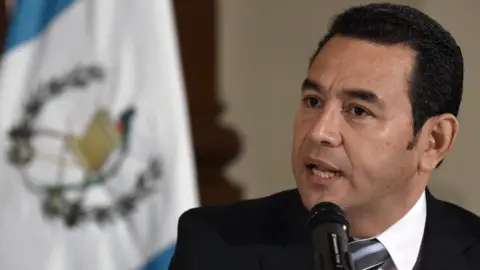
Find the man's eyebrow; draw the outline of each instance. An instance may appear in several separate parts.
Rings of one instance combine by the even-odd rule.
[[[321,91],[321,88],[319,84],[310,79],[307,78],[303,81],[301,89],[303,93],[303,91],[312,90],[319,92]]]
[[[377,105],[382,108],[385,107],[385,102],[380,98],[378,96],[374,91],[366,89],[346,89],[341,93],[344,95],[352,99],[358,99],[371,104]]]

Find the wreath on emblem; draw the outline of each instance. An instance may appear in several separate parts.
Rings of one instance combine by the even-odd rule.
[[[115,199],[113,203],[107,206],[87,207],[82,200],[90,187],[97,185],[103,185],[115,175],[121,167],[128,153],[130,124],[135,114],[134,108],[128,108],[122,114],[118,122],[112,123],[106,110],[99,110],[93,118],[86,133],[80,137],[74,135],[37,127],[36,122],[46,103],[68,91],[82,91],[89,85],[104,79],[104,71],[99,67],[93,65],[89,66],[79,66],[60,78],[55,78],[42,85],[28,98],[19,121],[9,132],[10,146],[8,157],[9,162],[17,168],[27,188],[35,194],[39,194],[43,198],[42,207],[43,213],[50,218],[61,218],[68,227],[73,227],[88,221],[94,221],[100,224],[105,224],[113,221],[116,216],[124,217],[128,215],[134,210],[137,203],[152,193],[154,185],[162,178],[162,167],[159,158],[151,158],[145,170],[137,176],[135,186],[132,190]],[[32,138],[37,136],[48,136],[62,140],[65,146],[71,150],[85,173],[85,175],[79,183],[65,183],[59,178],[56,184],[38,184],[28,172],[27,167],[40,153],[33,147]],[[116,159],[107,166],[104,161],[111,155],[113,149],[117,151]],[[77,199],[71,199],[66,193],[74,190],[80,194]]]

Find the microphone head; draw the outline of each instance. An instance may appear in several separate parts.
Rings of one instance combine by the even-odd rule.
[[[329,202],[321,202],[313,207],[310,212],[310,217],[307,222],[307,225],[309,229],[314,250],[315,269],[330,270],[348,270],[352,269],[352,262],[348,252],[349,224],[345,213],[340,207],[333,203]]]
[[[311,232],[316,229],[319,225],[327,223],[335,223],[343,226],[348,233],[349,228],[349,224],[347,219],[346,214],[339,206],[333,203],[329,202],[320,202],[313,207],[310,212],[310,216],[307,222],[308,227]]]

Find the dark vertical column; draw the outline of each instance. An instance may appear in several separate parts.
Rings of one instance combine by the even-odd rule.
[[[0,50],[3,52],[5,40],[7,32],[8,26],[8,20],[9,18],[7,10],[7,6],[6,2],[9,0],[0,0],[0,47],[1,45]]]
[[[229,181],[224,175],[224,170],[240,151],[240,145],[238,137],[232,129],[220,125],[217,119],[222,112],[222,107],[217,97],[217,71],[216,17],[216,0],[175,0],[176,18],[180,44],[182,61],[187,91],[197,168],[202,203],[207,204],[232,202],[240,199],[240,190]]]

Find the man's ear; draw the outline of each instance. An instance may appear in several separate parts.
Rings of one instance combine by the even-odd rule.
[[[457,118],[451,114],[444,114],[432,117],[426,122],[422,131],[423,135],[426,140],[419,166],[421,171],[432,171],[440,161],[444,159],[448,152],[450,151],[457,136],[459,128],[459,124]]]

